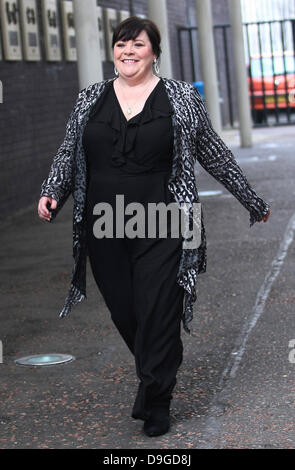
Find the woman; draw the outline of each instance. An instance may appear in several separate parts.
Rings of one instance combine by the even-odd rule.
[[[186,229],[197,224],[192,209],[199,200],[194,173],[194,164],[196,160],[240,201],[250,213],[250,226],[261,220],[267,221],[270,213],[269,205],[256,195],[230,151],[213,129],[204,105],[197,90],[187,83],[157,76],[158,62],[161,51],[159,30],[152,21],[131,17],[119,24],[114,32],[113,43],[115,78],[96,83],[80,92],[66,128],[66,136],[53,161],[48,178],[43,181],[38,209],[39,216],[44,220],[52,221],[71,193],[74,199],[74,219],[73,223],[74,263],[71,286],[60,316],[67,315],[73,305],[86,298],[86,256],[88,255],[95,280],[111,313],[112,318],[126,344],[135,357],[136,369],[140,382],[132,413],[132,418],[144,420],[144,431],[149,437],[166,433],[170,429],[169,410],[178,369],[182,361],[183,346],[180,335],[181,318],[185,331],[189,333],[188,324],[192,319],[197,275],[206,271],[206,241],[202,210],[199,226],[201,236],[199,246],[186,245],[182,232],[172,237],[171,223],[167,223],[167,237],[160,237],[158,224],[155,237],[143,236],[133,237],[127,234],[102,238],[97,235],[97,227],[101,228],[97,203],[104,202],[117,211],[117,196],[124,197],[125,208],[129,203],[139,203],[145,208],[143,226],[148,220],[146,209],[149,203],[176,204],[179,212],[186,205]],[[120,214],[116,213],[112,235],[116,233],[117,223]],[[130,220],[124,211],[125,228]],[[108,225],[109,217],[103,222]]]

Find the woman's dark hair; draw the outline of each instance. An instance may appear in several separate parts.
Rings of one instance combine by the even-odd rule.
[[[140,18],[136,16],[132,16],[118,24],[114,31],[112,41],[112,49],[115,43],[121,40],[124,41],[135,40],[138,35],[145,29],[151,43],[154,54],[156,54],[157,58],[159,57],[162,51],[160,46],[161,38],[160,32],[158,28],[155,23],[148,19]]]

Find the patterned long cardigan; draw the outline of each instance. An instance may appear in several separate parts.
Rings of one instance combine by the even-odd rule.
[[[196,185],[194,167],[196,160],[218,181],[250,212],[250,227],[268,213],[269,205],[258,196],[250,185],[230,150],[214,130],[199,92],[190,84],[172,79],[162,78],[170,101],[174,110],[172,115],[174,136],[172,171],[168,183],[168,187],[179,207],[185,205],[188,209],[186,220],[187,225],[186,229],[190,229],[195,222],[193,214],[193,204],[200,202]],[[57,208],[51,211],[53,221],[71,193],[73,197],[73,253],[74,263],[69,291],[59,316],[63,317],[69,314],[71,307],[86,298],[86,263],[87,257],[86,234],[86,192],[88,179],[85,155],[82,143],[83,132],[88,120],[90,111],[101,95],[107,83],[112,79],[108,79],[91,85],[80,92],[66,126],[65,137],[54,158],[48,176],[42,183],[40,196],[49,196],[57,200]],[[193,319],[193,304],[197,301],[196,284],[198,275],[205,272],[207,263],[206,248],[206,237],[203,219],[203,212],[201,207],[201,219],[199,216],[199,228],[201,232],[201,242],[197,248],[183,248],[177,279],[178,284],[184,288],[183,328],[188,333],[192,333],[187,324]]]

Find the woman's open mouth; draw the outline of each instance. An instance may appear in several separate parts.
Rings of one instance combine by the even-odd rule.
[[[129,59],[126,59],[122,61],[123,63],[128,64],[133,64],[139,61],[135,60]]]

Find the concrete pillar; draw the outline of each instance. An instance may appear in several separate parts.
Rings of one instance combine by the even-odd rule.
[[[160,75],[166,78],[173,78],[172,65],[170,47],[169,33],[168,24],[167,11],[166,0],[148,0],[147,6],[148,10],[147,18],[155,22],[159,29],[161,34],[161,44],[162,52],[160,60]]]
[[[214,44],[213,27],[211,7],[211,0],[196,0],[196,8],[198,31],[198,37],[200,49],[200,59],[204,84],[204,90],[206,105],[213,127],[217,133],[221,133],[222,127],[219,101],[218,82]]]
[[[99,36],[98,27],[96,7],[96,0],[73,0],[75,26],[78,64],[79,85],[80,89],[84,88],[96,82],[103,80],[102,60],[101,60]]]
[[[240,141],[242,147],[248,147],[252,146],[252,126],[248,86],[246,65],[244,43],[241,8],[240,1],[233,0],[229,0],[230,17],[232,29],[233,47],[234,67],[235,69],[238,107],[240,130]]]

